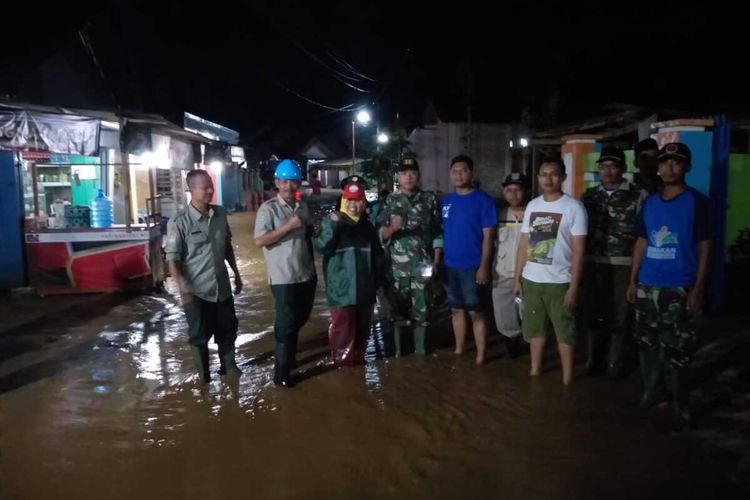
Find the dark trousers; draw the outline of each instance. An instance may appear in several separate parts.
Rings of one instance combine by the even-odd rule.
[[[331,308],[331,322],[329,328],[329,344],[332,356],[336,365],[346,365],[351,366],[364,363],[365,353],[373,315],[373,304],[359,305]]]
[[[584,299],[582,305],[582,318],[585,324],[583,329],[588,336],[589,356],[589,362],[600,367],[606,355],[608,365],[622,366],[631,340],[633,317],[633,307],[625,299],[630,277],[630,267],[601,263],[587,263],[584,287]]]
[[[238,322],[235,312],[233,297],[231,297],[221,302],[211,302],[193,296],[193,301],[184,310],[188,324],[189,344],[195,346],[205,346],[213,335],[216,344],[223,345],[234,344],[237,336]]]
[[[313,306],[317,281],[314,279],[303,283],[271,285],[271,290],[275,300],[275,311],[274,334],[277,346],[276,359],[277,370],[281,370],[282,375],[288,373],[290,366],[296,358],[297,343],[299,331],[309,318]]]

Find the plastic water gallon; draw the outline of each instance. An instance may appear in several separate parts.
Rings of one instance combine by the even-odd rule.
[[[91,226],[95,228],[104,228],[111,227],[113,223],[113,207],[112,202],[109,198],[105,196],[103,190],[99,189],[98,194],[91,202],[90,206],[91,210]]]

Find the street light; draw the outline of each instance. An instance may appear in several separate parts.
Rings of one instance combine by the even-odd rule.
[[[377,137],[377,139],[378,143],[383,144],[387,144],[389,141],[389,136],[385,133],[381,132]]]
[[[223,162],[219,161],[213,161],[208,165],[210,170],[216,175],[220,175],[222,173],[223,167]]]
[[[360,110],[357,115],[356,118],[359,123],[363,125],[368,125],[371,120],[371,116],[367,110]]]
[[[356,135],[355,126],[358,121],[362,126],[366,126],[371,120],[371,114],[366,110],[360,110],[356,116],[356,121],[352,119],[352,173],[355,169],[356,155]]]

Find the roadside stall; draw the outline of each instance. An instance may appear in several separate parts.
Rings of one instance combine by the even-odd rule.
[[[156,189],[157,171],[167,170],[175,180],[172,189],[178,191],[178,196],[171,195],[170,210],[175,213],[175,198],[184,198],[184,176],[195,164],[193,143],[198,145],[204,140],[153,114],[119,118],[110,112],[48,109],[40,110],[38,106],[0,107],[0,112],[11,113],[16,121],[5,119],[4,124],[15,123],[13,144],[3,144],[15,150],[22,180],[24,212],[24,235],[28,284],[42,294],[96,292],[160,287],[165,277],[162,242],[165,225],[161,213],[161,200],[167,198]],[[172,135],[176,146],[171,148]],[[51,134],[56,140],[46,140]]]

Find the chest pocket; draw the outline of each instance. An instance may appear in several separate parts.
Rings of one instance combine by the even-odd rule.
[[[497,256],[498,262],[505,260],[509,256],[511,249],[509,248],[510,230],[507,226],[500,226],[497,231]]]
[[[202,231],[198,230],[190,233],[188,239],[189,243],[198,244],[204,243],[208,241],[208,236]]]
[[[188,235],[187,239],[188,253],[200,253],[205,251],[208,246],[209,240],[207,235],[202,231],[198,229],[193,229]]]
[[[406,229],[414,230],[419,229],[426,229],[425,225],[428,220],[425,216],[425,209],[424,205],[420,205],[409,210],[404,212],[401,219],[405,219],[406,226],[405,224]]]
[[[510,229],[506,226],[502,226],[498,228],[497,235],[497,239],[498,243],[502,243],[508,240],[509,238]]]

